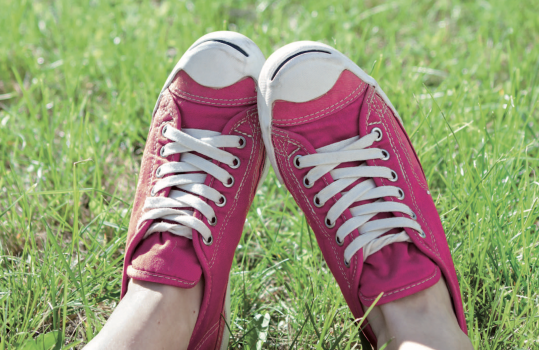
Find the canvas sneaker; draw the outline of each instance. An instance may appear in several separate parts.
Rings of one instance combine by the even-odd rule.
[[[376,81],[338,51],[324,44],[313,42],[297,42],[283,47],[270,56],[263,68],[259,80],[258,106],[262,131],[269,158],[279,180],[285,184],[304,213],[315,234],[324,257],[338,283],[355,318],[359,319],[364,315],[363,306],[370,306],[382,292],[378,306],[413,294],[434,285],[443,277],[448,287],[457,319],[463,331],[467,333],[458,281],[442,225],[429,190],[422,168],[397,112]],[[371,327],[365,327],[364,332],[372,345],[377,343]]]
[[[241,34],[230,32],[215,32],[202,37],[191,46],[179,61],[168,78],[156,104],[142,160],[139,178],[129,227],[123,274],[122,297],[127,292],[129,278],[191,289],[203,278],[205,284],[201,308],[189,345],[191,350],[226,349],[229,337],[226,322],[230,315],[228,283],[233,256],[240,239],[248,210],[253,200],[258,184],[262,182],[266,172],[266,155],[258,119],[256,101],[256,89],[257,79],[265,58],[255,43]]]

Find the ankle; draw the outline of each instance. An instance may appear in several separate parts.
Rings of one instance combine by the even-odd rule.
[[[204,283],[202,279],[194,288],[185,289],[149,282],[130,280],[128,291],[99,334],[84,350],[101,349],[99,350],[112,349],[116,350],[123,349],[137,349],[162,348],[187,349],[193,331],[196,324],[204,290]]]
[[[204,283],[203,279],[191,289],[185,289],[167,285],[136,280],[131,280],[128,292],[133,294],[135,298],[144,302],[153,302],[157,305],[156,309],[157,315],[154,320],[161,319],[164,321],[170,319],[170,321],[179,320],[183,322],[176,324],[179,326],[178,331],[190,336],[194,329],[198,316],[203,295]],[[170,315],[176,315],[171,318]]]
[[[427,349],[472,349],[469,340],[460,328],[453,310],[445,283],[442,279],[435,285],[425,290],[404,298],[379,306],[374,307],[368,318],[370,324],[377,338],[379,347],[391,340],[387,349],[422,349],[427,345]]]

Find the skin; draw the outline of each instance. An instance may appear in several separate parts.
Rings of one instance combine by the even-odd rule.
[[[385,349],[392,350],[473,350],[470,340],[461,330],[453,311],[449,294],[445,281],[441,279],[437,284],[425,290],[404,298],[379,306],[375,306],[367,318],[378,340],[378,348],[389,342]]]
[[[133,349],[187,349],[190,337],[196,322],[201,302],[204,285],[204,280],[191,289],[183,289],[166,285],[131,280],[128,291],[99,334],[83,350]],[[368,319],[379,342],[378,348],[389,342],[386,350],[474,350],[468,338],[460,329],[453,311],[445,282],[441,280],[436,285],[413,295],[379,306],[374,307]]]
[[[131,280],[126,294],[114,311],[101,331],[83,350],[90,350],[157,349],[187,349],[198,315],[202,299],[204,284],[203,280],[191,289],[185,289],[148,282]]]

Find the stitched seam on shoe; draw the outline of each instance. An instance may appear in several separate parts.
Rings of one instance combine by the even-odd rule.
[[[218,103],[201,100],[196,99],[185,96],[181,96],[181,94],[179,97],[195,102],[220,106],[241,106],[249,104],[250,103]]]
[[[341,100],[330,106],[318,111],[301,117],[295,118],[293,122],[285,123],[287,122],[280,122],[274,119],[273,124],[277,126],[288,126],[310,121],[316,119],[317,119],[329,114],[342,107],[343,109],[348,103],[346,102],[351,102],[360,95],[364,91],[358,92],[356,96],[351,96],[358,90],[365,85],[361,84],[353,91],[347,96]],[[333,107],[335,107],[329,111],[328,111],[323,114],[316,116],[315,115],[323,112]],[[303,119],[311,116],[315,116],[308,119]],[[344,101],[348,99],[351,101]]]
[[[252,101],[247,101],[232,103],[228,103],[212,102],[205,100],[197,99],[187,95],[185,95],[178,91],[174,91],[173,87],[172,89],[168,89],[173,91],[171,92],[176,92],[176,96],[180,97],[181,98],[195,102],[206,104],[221,106],[241,106],[251,104],[255,102],[254,100]],[[234,100],[229,100],[232,101]]]
[[[407,152],[407,150],[403,148],[403,152],[410,166],[411,170],[419,185],[426,191],[428,191],[428,187],[425,186],[425,183],[426,179],[422,180],[415,170],[413,166],[413,162],[410,156],[409,152]],[[391,120],[390,121],[394,128],[398,130],[399,125],[396,125],[395,118],[391,118]],[[402,143],[408,143],[408,140],[404,139],[403,141],[399,136],[399,134],[397,134],[399,142]],[[410,148],[412,148],[412,145],[410,145]],[[385,108],[386,108],[387,111],[387,105]]]
[[[398,164],[408,187],[409,192],[415,209],[416,209],[416,215],[421,218],[423,222],[427,223],[426,222],[423,217],[422,212],[416,202],[413,189],[409,179],[403,167],[400,155],[396,150],[393,138],[390,132],[388,132],[388,137],[391,147],[398,159]],[[435,255],[439,256],[438,250],[435,242],[434,244],[436,251],[433,251],[421,238],[417,241],[421,244]],[[380,119],[385,129],[389,130],[384,113],[380,113]],[[382,185],[389,184],[388,180],[380,179]],[[429,232],[432,238],[432,232],[429,225],[428,224],[424,225],[427,227]],[[368,116],[370,116],[372,103],[369,103]],[[371,102],[373,101],[375,96],[375,92],[373,92],[371,96]],[[378,165],[377,160],[373,160],[373,164]],[[390,200],[395,201],[392,197]],[[434,239],[431,240],[434,242]]]
[[[232,214],[237,206],[237,196],[243,187],[246,179],[244,175],[234,198],[233,205],[226,213],[225,220],[218,233],[218,236],[216,242],[217,244],[215,248],[211,258],[209,262],[209,267],[211,268],[215,262],[215,258],[219,249],[218,249],[222,240],[223,234]],[[240,121],[232,130],[240,126],[245,123],[250,116],[251,110],[247,112],[247,117]],[[247,167],[248,169],[251,162],[251,156]],[[212,179],[210,185],[213,185],[214,179]]]
[[[212,100],[217,101],[237,101],[244,100],[255,99],[258,97],[256,96],[246,97],[242,98],[230,99],[219,99],[202,96],[190,93],[183,90],[179,88],[175,87],[170,87],[170,88],[173,92],[177,92],[189,95],[195,97],[199,98]]]
[[[199,314],[199,318],[201,318],[205,317],[209,302],[211,298],[213,286],[213,276],[210,272],[209,276],[204,275],[205,277],[209,277],[209,282],[206,286],[210,286],[208,290],[207,289],[208,296],[205,301],[203,307],[200,308],[204,310],[203,314]],[[213,260],[217,251],[217,249],[215,249],[213,255],[208,264],[208,270],[209,268],[210,270],[213,265]],[[220,243],[221,239],[221,235],[220,234],[216,241],[218,243],[217,248]],[[215,180],[215,178],[212,178],[212,179],[209,184],[210,188]],[[256,111],[256,106],[255,108],[251,109],[251,114],[255,109]],[[245,119],[239,124],[240,126],[244,121],[245,123]],[[200,344],[201,344],[207,339],[204,339]],[[201,346],[200,345],[195,348],[197,349]]]
[[[219,325],[220,320],[210,328],[203,336],[203,337],[196,347],[195,350],[198,350],[213,334],[216,330],[215,328]]]
[[[431,239],[434,245],[435,250],[437,255],[439,256],[439,253],[436,241],[433,237],[433,233],[429,224],[422,214],[420,209],[415,200],[415,196],[412,188],[411,193],[415,208],[420,212],[421,218],[428,230],[431,235]],[[416,179],[421,185],[421,181],[419,180],[415,171],[414,172],[413,164],[411,160],[408,156],[408,152],[403,148],[403,152],[404,152],[409,164],[413,174]],[[389,122],[393,124],[393,127],[395,130],[398,125],[395,125],[395,117],[389,118]],[[409,186],[411,188],[411,184],[409,180],[401,165],[401,168]],[[383,104],[386,110],[386,113],[388,110],[387,105]],[[399,157],[399,164],[401,164],[400,157],[397,152],[397,156]],[[385,120],[385,113],[382,119]],[[392,140],[390,136],[390,141]],[[392,146],[394,149],[396,147]]]
[[[163,116],[162,119],[169,115],[171,118],[171,120],[164,120],[157,124],[156,129],[153,135],[153,151],[151,154],[153,155],[151,162],[150,176],[148,176],[148,188],[151,192],[152,185],[151,185],[154,179],[155,170],[155,164],[157,159],[156,154],[159,144],[158,140],[159,134],[158,130],[165,124],[170,123],[170,121],[174,119],[172,112],[168,104],[173,101],[170,95],[165,95],[161,100],[163,106],[160,105],[159,111],[161,112],[163,111],[165,112],[160,114]],[[140,213],[138,216],[137,223],[135,228],[138,232],[140,223],[139,221],[144,211],[142,207]],[[136,237],[134,235],[133,239]],[[133,242],[131,240],[131,245]],[[179,112],[178,117],[179,119]]]
[[[380,116],[384,115],[388,111],[393,118],[390,119],[396,119],[393,113],[390,109],[389,111],[387,104],[383,100],[383,99],[377,92],[373,92],[372,101],[376,95],[381,101],[382,110],[380,112]],[[426,187],[424,181],[421,180],[416,173],[415,169],[411,166],[411,170],[419,185],[428,192],[428,187]],[[407,151],[404,148],[403,151],[407,159],[409,164],[412,165],[413,164]],[[400,125],[395,125],[395,121],[391,120],[391,124],[395,127],[392,129],[397,130],[401,128],[395,128]],[[368,125],[378,124],[382,123],[381,121],[377,122],[368,123]],[[400,143],[408,142],[408,140],[403,141],[399,138]],[[370,117],[370,112],[367,117],[367,123]],[[369,103],[369,112],[370,108],[371,103]],[[373,102],[376,103],[378,102]]]
[[[436,241],[433,234],[432,230],[428,222],[424,217],[421,210],[417,204],[415,198],[414,192],[411,184],[402,167],[400,157],[397,151],[396,153],[399,160],[399,165],[401,166],[401,170],[408,184],[414,205],[415,209],[419,212],[419,216],[430,234],[435,250],[435,254],[439,257],[439,252]],[[420,181],[417,179],[417,175],[414,170],[410,159],[407,157],[408,162],[417,181]],[[394,118],[389,118],[391,123],[393,124],[393,127],[396,127]],[[390,136],[390,142],[392,142],[391,133]],[[407,154],[406,150],[403,150],[404,153]],[[383,121],[387,118],[383,117]],[[395,149],[395,148],[392,144],[392,148]],[[384,125],[385,127],[385,122]]]
[[[418,282],[415,283],[404,288],[399,289],[383,295],[381,299],[385,298],[391,295],[403,292],[407,290],[415,287],[425,283],[431,280],[437,276],[438,272],[438,268],[436,268],[434,274],[431,276],[422,281]],[[365,296],[360,292],[360,298],[366,301],[371,301],[376,299],[378,297],[369,298]]]
[[[243,176],[239,188],[238,188],[234,197],[233,206],[227,211],[227,215],[225,216],[225,220],[219,231],[217,240],[216,241],[217,244],[215,248],[212,256],[209,263],[210,268],[214,266],[215,260],[222,238],[230,219],[236,210],[239,197],[238,197],[244,186],[247,180],[247,176]],[[236,132],[239,127],[245,123],[250,122],[255,112],[256,108],[254,108],[247,111],[247,116],[236,125],[234,127],[232,130]],[[252,154],[250,158],[244,174],[247,174],[252,167],[253,159]],[[253,128],[254,134],[258,133],[256,129],[257,128]]]
[[[129,270],[130,268],[136,271],[136,273],[139,273],[148,275],[154,277],[162,278],[175,281],[180,282],[184,284],[192,286],[196,284],[196,282],[187,282],[189,281],[183,279],[175,278],[168,277],[164,275],[160,275],[158,274],[152,273],[135,268],[131,265],[129,266],[128,267],[128,273],[129,275]]]
[[[289,166],[283,166],[282,160],[276,159],[280,164],[280,169],[284,169],[288,174],[296,183],[296,187],[302,196],[308,208],[311,212],[314,218],[318,217],[317,216],[312,207],[310,202],[301,187],[301,184],[294,175]],[[342,267],[342,263],[339,259],[339,255],[335,246],[330,243],[330,246],[334,253],[334,257],[336,258],[338,267],[345,279],[349,288],[351,288],[351,284],[347,274]],[[273,134],[278,137],[285,138],[289,143],[294,145],[308,153],[304,147],[300,144],[290,139],[288,134],[284,134],[287,136],[283,136],[281,130],[274,130]],[[328,231],[323,228],[319,222],[319,220],[314,220],[317,225],[319,229],[330,242],[332,241],[331,236]],[[327,187],[328,183],[324,176],[322,177]],[[290,159],[291,156],[295,151],[288,156],[284,157]],[[283,147],[284,150],[286,143]]]

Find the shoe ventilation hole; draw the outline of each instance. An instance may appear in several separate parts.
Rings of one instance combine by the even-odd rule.
[[[289,57],[281,63],[273,74],[271,80],[273,81],[275,77],[281,68],[288,62],[294,58],[300,55],[308,53],[322,53],[331,54],[330,52],[322,50],[309,50],[305,51],[299,52]]]

